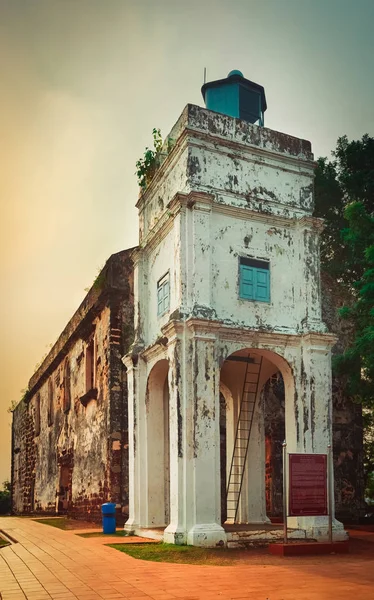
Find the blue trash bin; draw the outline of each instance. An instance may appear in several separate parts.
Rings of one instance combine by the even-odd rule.
[[[106,503],[102,504],[102,516],[103,534],[114,534],[116,530],[116,503]]]

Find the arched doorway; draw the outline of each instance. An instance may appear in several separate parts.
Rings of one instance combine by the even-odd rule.
[[[293,394],[293,376],[287,363],[280,355],[268,350],[245,348],[233,353],[227,357],[221,368],[220,389],[226,388],[226,494],[221,493],[221,501],[226,507],[226,524],[263,523],[270,522],[267,515],[266,460],[265,429],[265,413],[266,391],[269,386],[267,382],[281,374],[286,393]],[[224,508],[220,513],[224,515]]]
[[[166,527],[169,522],[170,500],[170,471],[169,436],[169,400],[168,377],[169,364],[165,358],[154,364],[147,381],[146,399],[147,463],[146,467],[147,485],[147,527]]]

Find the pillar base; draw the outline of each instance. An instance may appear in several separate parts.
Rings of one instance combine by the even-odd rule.
[[[313,539],[322,542],[329,542],[329,536],[328,517],[288,517],[288,527],[298,529],[302,529],[305,531],[307,539]],[[344,525],[339,521],[333,518],[332,527],[333,542],[346,541],[348,538],[348,534],[344,529]]]
[[[194,546],[207,547],[226,546],[227,540],[226,533],[222,526],[215,523],[210,523],[208,524],[198,524],[193,526],[188,532],[187,539],[187,543]]]
[[[134,531],[139,528],[139,524],[137,523],[132,519],[128,519],[125,523],[124,526],[124,530],[129,532]]]
[[[187,538],[186,531],[174,525],[170,524],[164,531],[163,540],[166,544],[167,543],[179,545],[187,545]]]

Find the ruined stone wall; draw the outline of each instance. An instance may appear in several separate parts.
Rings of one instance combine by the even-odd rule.
[[[118,512],[121,511],[123,519],[127,519],[128,515],[129,491],[128,423],[128,414],[127,381],[126,371],[121,358],[127,353],[134,338],[134,307],[132,262],[128,261],[113,277],[120,285],[122,292],[111,297],[110,304],[110,320],[109,357],[110,364],[109,383],[109,425],[108,454],[110,466],[110,495],[111,501],[116,503]]]
[[[128,503],[127,430],[127,393],[124,368],[121,357],[133,340],[133,285],[132,264],[129,250],[111,257],[86,298],[37,372],[31,379],[26,399],[16,407],[13,417],[13,509],[16,513],[31,512],[53,513],[57,511],[81,518],[100,519],[102,502],[115,501],[119,510]]]
[[[108,498],[109,489],[107,440],[108,434],[108,421],[109,387],[108,382],[109,360],[109,327],[110,311],[106,306],[101,313],[92,321],[92,331],[95,331],[96,355],[96,377],[97,399],[91,399],[85,407],[80,400],[86,393],[85,349],[87,340],[79,338],[41,386],[36,388],[27,405],[22,405],[22,412],[28,416],[22,420],[28,424],[26,448],[23,439],[24,427],[20,429],[17,419],[14,424],[16,436],[21,438],[20,451],[15,457],[20,456],[23,469],[33,461],[34,482],[34,511],[39,512],[56,512],[56,494],[59,490],[59,473],[62,467],[67,467],[72,470],[71,485],[69,492],[69,513],[89,516],[98,512],[100,503]],[[70,365],[70,409],[64,408],[64,398],[68,392],[68,382],[64,376],[67,360]],[[40,434],[35,426],[38,397],[40,398]],[[53,416],[50,424],[48,420],[48,412],[51,390],[53,398]],[[32,461],[30,448],[35,447],[35,460]],[[22,512],[22,507],[17,503],[16,510]]]
[[[14,512],[19,513],[28,513],[33,511],[35,475],[36,448],[34,438],[34,421],[31,407],[25,401],[21,401],[15,409],[13,413],[13,449],[12,472],[13,487],[12,491],[13,507]]]

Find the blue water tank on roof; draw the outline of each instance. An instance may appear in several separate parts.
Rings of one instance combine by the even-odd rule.
[[[239,70],[234,70],[229,73],[227,78],[206,83],[202,87],[201,91],[207,108],[210,110],[245,120],[253,124],[264,125],[264,113],[267,108],[264,87],[244,78],[243,74]]]

